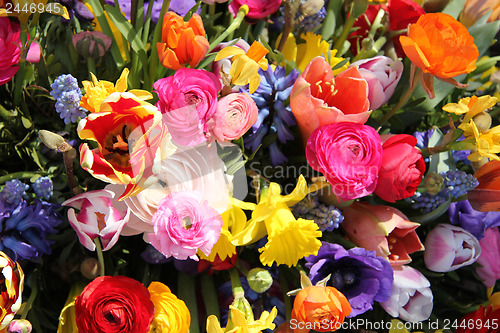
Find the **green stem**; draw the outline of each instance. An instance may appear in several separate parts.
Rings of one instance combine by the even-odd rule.
[[[208,53],[213,49],[219,44],[226,39],[226,37],[230,34],[240,26],[245,16],[248,14],[249,8],[247,5],[242,5],[239,9],[236,17],[228,28],[216,39],[210,44],[209,49],[207,53]]]
[[[219,318],[220,317],[218,300],[217,299],[217,293],[215,287],[214,281],[212,275],[207,273],[203,273],[201,277],[201,285],[203,292],[203,300],[205,305],[207,316],[214,315]]]
[[[244,290],[241,284],[241,282],[237,269],[233,268],[232,267],[229,271],[231,280],[233,295],[235,298],[240,297],[244,297]]]
[[[8,181],[14,179],[29,179],[35,176],[45,176],[49,174],[48,172],[44,171],[33,172],[23,171],[19,171],[21,172],[17,172],[6,175],[0,177],[0,184],[3,184]]]
[[[352,28],[355,21],[354,15],[351,14],[346,20],[341,34],[339,38],[335,43],[333,47],[333,49],[339,50],[337,51],[339,52],[335,55],[338,57],[342,55],[344,50],[343,51],[344,44],[347,38],[350,33]]]
[[[417,69],[414,74],[413,81],[414,82],[411,82],[409,87],[405,93],[394,107],[379,121],[379,124],[382,125],[396,113],[409,99],[412,95],[417,85],[417,82],[419,74],[420,69]]]
[[[93,58],[92,57],[88,57],[87,60],[87,66],[90,74],[91,73],[95,73],[93,74],[97,75],[95,64],[95,62]]]
[[[195,288],[196,282],[194,278],[183,272],[178,272],[178,298],[184,301],[189,310],[191,318],[189,333],[199,333],[198,311],[197,304],[197,300]]]
[[[160,42],[162,35],[163,18],[168,9],[170,4],[170,0],[165,0],[163,2],[158,21],[154,30],[153,37],[151,44],[152,51],[149,60],[150,67],[149,68],[149,75],[147,81],[145,78],[144,82],[143,89],[150,91],[152,90],[152,86],[154,81],[156,81],[156,77],[158,77],[158,64],[159,59],[157,50],[156,46],[158,42]],[[159,67],[163,68],[163,66],[159,66]]]
[[[292,305],[290,297],[287,294],[289,290],[289,286],[287,281],[284,275],[285,272],[283,268],[280,268],[279,281],[281,288],[283,292],[283,298],[285,307],[286,321],[290,321],[291,317]]]
[[[37,295],[38,291],[38,284],[37,282],[39,273],[38,269],[35,269],[31,277],[31,283],[32,281],[31,288],[31,292],[30,296],[24,305],[23,308],[20,319],[25,319],[27,316]]]
[[[105,276],[105,267],[103,254],[101,242],[99,238],[95,238],[93,241],[96,246],[96,250],[99,264],[99,276]]]

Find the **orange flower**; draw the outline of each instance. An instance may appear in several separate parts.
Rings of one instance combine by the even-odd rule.
[[[470,27],[478,20],[492,10],[487,22],[495,21],[500,19],[500,0],[467,0],[461,13],[459,19],[466,27]]]
[[[307,287],[303,289],[296,295],[292,311],[292,318],[290,322],[290,328],[298,332],[311,330],[312,329],[319,332],[325,332],[334,331],[340,328],[346,316],[350,314],[351,310],[351,306],[345,296],[333,287],[325,287],[316,285]]]
[[[468,193],[468,199],[474,209],[482,212],[495,211],[500,211],[500,161],[490,161],[481,167],[474,175],[479,182],[479,185],[473,190]]]
[[[165,14],[162,29],[162,43],[157,43],[158,56],[163,66],[167,68],[176,70],[181,68],[188,64],[193,68],[200,62],[207,52],[209,48],[209,43],[205,36],[205,31],[201,17],[195,13],[188,22],[185,22],[182,17],[170,11]]]
[[[404,51],[413,64],[422,69],[424,73],[429,73],[439,78],[451,78],[463,74],[472,72],[476,68],[475,64],[479,55],[477,46],[474,43],[474,39],[463,25],[451,16],[443,13],[431,13],[420,16],[416,23],[408,26],[408,36],[401,36],[400,41]]]
[[[169,287],[160,282],[153,281],[148,288],[150,294],[150,298],[154,305],[155,310],[154,317],[150,330],[150,333],[161,332],[165,332],[188,333],[191,319],[189,311],[185,303],[170,291]]]

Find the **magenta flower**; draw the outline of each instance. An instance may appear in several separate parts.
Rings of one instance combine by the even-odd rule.
[[[430,286],[430,282],[417,270],[409,266],[404,265],[397,267],[393,267],[394,271],[394,279],[391,296],[388,301],[380,303],[387,313],[393,317],[412,322],[427,320],[430,316],[433,306],[433,295]]]
[[[199,191],[171,192],[166,198],[161,201],[156,212],[153,216],[152,220],[154,227],[154,233],[147,233],[147,241],[166,257],[173,257],[177,259],[184,260],[190,258],[194,260],[198,260],[196,253],[199,250],[207,256],[210,254],[212,248],[220,236],[222,225],[222,218],[218,212],[209,206],[206,201],[200,202],[203,194]]]
[[[249,94],[245,93],[233,93],[221,98],[218,103],[216,112],[213,117],[214,121],[214,125],[212,132],[216,140],[221,141],[229,141],[238,139],[256,122],[258,114],[258,109],[256,104]]]
[[[315,170],[322,172],[332,187],[332,193],[344,201],[358,198],[371,194],[376,188],[379,170],[381,165],[383,152],[380,136],[372,127],[356,123],[346,122],[340,122],[319,127],[310,135],[306,148],[306,155],[309,165]]]
[[[425,243],[424,259],[426,267],[430,270],[437,272],[448,272],[473,263],[477,260],[481,252],[481,248],[478,240],[469,232],[457,226],[449,224],[438,224],[435,228],[430,231],[426,238]]]
[[[498,279],[500,279],[500,232],[497,226],[486,230],[484,237],[479,241],[481,248],[481,254],[477,261],[480,267],[477,267],[476,272],[483,282],[486,287],[493,287]]]
[[[250,19],[255,20],[262,19],[276,12],[279,8],[281,4],[282,0],[233,0],[229,5],[229,11],[233,14],[234,18],[239,9],[242,5],[246,5],[249,7],[249,11],[246,17]]]
[[[81,211],[77,215],[74,209],[68,209],[68,219],[70,224],[77,233],[80,243],[89,250],[95,251],[95,245],[92,240],[100,236],[105,251],[110,249],[117,241],[124,226],[128,221],[130,216],[130,210],[127,209],[125,212],[121,212],[113,207],[114,192],[107,190],[97,190],[80,194],[62,203],[65,206],[70,206]]]
[[[12,21],[7,17],[0,17],[0,50],[3,50],[0,53],[0,86],[10,81],[17,72],[19,67],[18,64],[21,52],[20,27],[18,23]],[[41,52],[39,44],[33,42],[28,51],[26,60],[29,62],[36,63],[39,61]]]
[[[357,61],[351,64],[351,66],[357,66],[362,78],[366,80],[368,84],[368,98],[370,102],[370,110],[375,110],[387,103],[393,94],[396,87],[401,77],[403,70],[403,63],[398,60],[394,61],[390,58],[385,56],[378,56],[371,58]]]
[[[167,114],[164,120],[171,134],[174,141],[183,145],[195,145],[207,140],[203,137],[203,132],[208,132],[209,128],[208,124],[209,120],[213,117],[216,111],[218,93],[222,86],[220,82],[214,74],[205,70],[187,68],[183,68],[176,71],[174,75],[159,80],[154,83],[153,87],[159,98],[159,100],[156,105],[162,114]]]

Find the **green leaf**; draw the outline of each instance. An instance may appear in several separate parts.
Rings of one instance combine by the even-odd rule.
[[[23,116],[22,115],[21,119],[23,126],[27,129],[31,128],[33,124],[32,123],[29,119]]]
[[[479,54],[479,58],[488,50],[492,43],[494,39],[496,34],[500,27],[500,21],[494,21],[486,24],[478,22],[469,28],[469,32],[474,38],[474,42],[478,48]]]
[[[328,6],[327,11],[327,15],[322,23],[322,27],[321,34],[325,40],[330,39],[334,34],[337,23],[337,17],[341,11],[342,4],[342,0],[330,0]]]
[[[463,9],[465,4],[466,0],[451,0],[448,4],[443,10],[442,12],[446,14],[448,14],[454,17],[454,18],[458,18],[459,15]]]

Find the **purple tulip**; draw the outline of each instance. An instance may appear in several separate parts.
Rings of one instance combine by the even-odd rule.
[[[430,282],[417,270],[409,266],[403,265],[404,266],[394,267],[394,281],[391,292],[391,296],[389,300],[380,304],[388,314],[396,318],[411,322],[417,322],[427,320],[430,316],[433,306],[433,295],[430,286]]]
[[[386,103],[391,98],[403,72],[403,63],[398,60],[394,61],[390,58],[385,56],[377,56],[372,58],[357,61],[351,64],[351,66],[358,66],[359,71],[363,78],[367,81],[369,88],[369,93],[368,98],[370,102],[370,109],[373,110],[377,109]]]
[[[468,200],[451,203],[451,204],[448,210],[450,220],[453,225],[458,225],[472,234],[479,240],[483,238],[485,230],[492,227],[500,226],[500,212],[490,211],[492,212],[481,212],[474,210]]]
[[[314,284],[331,275],[328,285],[334,287],[346,296],[351,306],[351,312],[349,316],[351,318],[372,309],[373,301],[382,302],[388,300],[390,296],[390,292],[393,281],[393,270],[389,262],[384,258],[376,256],[375,251],[369,251],[362,248],[356,248],[345,250],[341,245],[323,242],[316,256],[312,256],[306,257],[306,267],[310,268],[310,274],[311,282]]]
[[[424,261],[428,269],[437,272],[448,272],[473,263],[477,260],[481,252],[481,247],[478,240],[469,232],[459,227],[448,224],[438,224],[427,236],[425,242]]]

